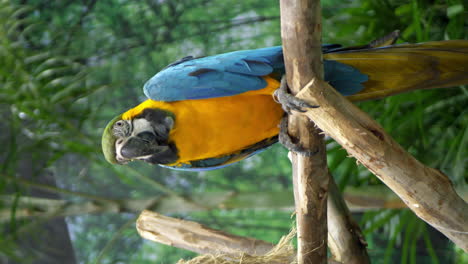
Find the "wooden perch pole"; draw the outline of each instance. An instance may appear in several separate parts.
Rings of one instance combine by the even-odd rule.
[[[212,229],[195,222],[183,220],[166,216],[160,214],[145,210],[139,216],[136,224],[138,232],[143,238],[167,245],[188,250],[202,254],[225,255],[236,257],[240,257],[243,253],[251,255],[263,255],[272,249],[274,245],[262,240],[232,235],[221,231]]]
[[[398,195],[414,213],[444,234],[462,249],[468,252],[468,204],[457,195],[448,177],[438,170],[427,167],[422,164],[407,152],[385,132],[381,126],[325,82],[315,78],[296,96],[314,105],[318,105],[321,107],[308,109],[305,115],[324,131],[334,139],[361,163],[371,171]]]
[[[299,264],[308,263],[318,264],[327,262],[327,192],[329,179],[326,158],[326,151],[324,141],[318,130],[306,118],[297,115],[289,116],[289,134],[300,146],[311,151],[318,151],[315,155],[308,157],[292,153],[293,177],[297,227],[298,252],[297,258]],[[287,81],[293,94],[297,93],[313,78],[322,78],[323,72],[321,45],[321,9],[319,0],[280,0],[281,20],[281,32],[286,71]]]
[[[144,210],[140,215],[136,223],[138,232],[142,237],[156,242],[188,250],[202,254],[225,255],[233,257],[239,257],[243,254],[256,255],[264,255],[272,249],[274,245],[261,240],[233,235],[217,230],[211,229],[198,223],[169,217],[153,212]]]
[[[138,233],[144,238],[153,241],[203,254],[189,261],[179,261],[178,263],[234,263],[257,264],[261,263],[278,264],[297,263],[294,248],[291,241],[295,234],[292,230],[288,235],[281,238],[277,245],[274,245],[261,240],[233,235],[219,230],[212,229],[195,222],[173,218],[149,211],[143,211],[140,215],[136,224]],[[329,259],[328,264],[340,264],[349,262],[337,262]]]

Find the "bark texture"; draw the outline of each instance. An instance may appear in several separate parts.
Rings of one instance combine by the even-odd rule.
[[[410,209],[414,211],[419,217],[427,222],[444,234],[461,248],[468,252],[468,204],[457,195],[448,177],[438,170],[427,167],[422,164],[407,152],[384,131],[382,127],[326,83],[315,78],[296,96],[314,105],[320,105],[319,108],[310,109],[304,114],[325,132],[333,138],[361,163],[369,169],[402,199]]]
[[[294,115],[289,117],[289,133],[299,146],[318,153],[309,157],[292,153],[294,191],[296,212],[298,249],[298,263],[312,263],[316,264],[327,263],[327,206],[328,174],[325,145],[322,137],[317,129],[306,118]],[[280,0],[281,18],[281,32],[286,70],[287,82],[294,95],[314,77],[322,78],[323,72],[321,45],[321,17],[320,0]]]
[[[202,254],[225,255],[235,257],[239,257],[243,254],[256,255],[263,255],[270,251],[274,245],[264,241],[251,238],[243,237],[230,234],[217,230],[209,228],[198,223],[169,217],[156,213],[148,211],[143,211],[139,217],[136,224],[139,234],[144,238],[160,243],[188,250]]]
[[[352,218],[351,214],[342,197],[338,187],[330,175],[328,206],[327,217],[328,215],[328,244],[334,260],[340,263],[347,264],[369,264],[370,262],[369,256],[367,252],[367,244],[360,228],[356,222]]]

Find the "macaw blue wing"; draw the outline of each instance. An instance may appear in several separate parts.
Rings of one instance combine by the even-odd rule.
[[[348,65],[332,60],[324,60],[324,79],[333,87],[344,96],[352,95],[358,93],[364,89],[363,83],[369,80],[367,75],[361,73],[358,69]]]
[[[144,93],[148,98],[159,101],[175,101],[191,99],[201,99],[236,95],[245,92],[264,88],[267,84],[263,77],[275,72],[281,76],[284,72],[284,66],[282,46],[271,47],[253,50],[244,50],[212,56],[194,59],[191,57],[187,57],[170,65],[154,76],[144,85]],[[368,80],[366,75],[362,74],[356,69],[351,66],[331,60],[324,61],[325,79],[340,92],[345,95],[355,94],[364,88],[362,83]],[[327,44],[322,47],[324,54],[340,49],[341,45]]]
[[[184,61],[180,63],[175,63],[158,73],[147,82],[144,86],[144,92],[147,97],[154,100],[165,101],[174,101],[190,99],[199,99],[228,96],[234,95],[253,90],[263,89],[268,83],[261,77],[271,73],[276,69],[281,69],[283,67],[283,56],[281,47],[271,47],[254,50],[247,50],[239,51]]]

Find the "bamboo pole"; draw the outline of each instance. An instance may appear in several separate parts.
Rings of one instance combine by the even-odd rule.
[[[297,144],[317,154],[308,157],[292,153],[293,178],[296,213],[298,250],[298,264],[311,263],[318,264],[327,262],[327,192],[329,179],[326,158],[326,151],[324,141],[318,130],[304,117],[293,115],[289,117],[289,133],[293,139],[297,138]],[[287,81],[294,95],[310,80],[315,77],[322,78],[323,72],[321,46],[321,9],[319,0],[280,0],[281,20],[281,32]]]
[[[468,252],[468,204],[457,195],[448,177],[438,170],[426,167],[408,153],[384,131],[382,127],[325,82],[314,78],[296,97],[314,105],[320,105],[320,107],[308,109],[304,114],[326,133],[334,139],[389,187],[405,202],[408,207],[422,219],[444,234],[462,249]]]

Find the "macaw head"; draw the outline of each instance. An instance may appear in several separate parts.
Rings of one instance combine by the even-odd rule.
[[[130,119],[123,119],[122,113],[110,121],[104,130],[102,138],[102,150],[107,161],[114,164],[124,164],[133,160],[142,160],[154,164],[168,164],[177,161],[177,151],[174,145],[169,142],[169,134],[174,125],[174,116],[170,112],[158,109],[146,108],[140,114]]]

